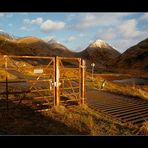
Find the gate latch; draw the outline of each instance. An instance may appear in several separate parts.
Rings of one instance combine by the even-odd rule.
[[[61,84],[59,81],[59,83],[55,82],[53,83],[52,83],[54,87],[58,87],[62,85]]]

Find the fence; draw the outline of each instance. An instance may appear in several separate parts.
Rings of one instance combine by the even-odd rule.
[[[62,102],[64,98],[71,98],[67,101],[72,101],[74,100],[81,104],[84,104],[85,96],[85,61],[79,58],[54,57],[36,56],[23,56],[5,55],[1,55],[0,58],[0,102],[4,101],[5,105],[1,103],[2,108],[10,109],[10,102],[16,102],[17,105],[22,104],[34,106],[38,106],[41,104],[47,107],[52,106],[59,106]]]

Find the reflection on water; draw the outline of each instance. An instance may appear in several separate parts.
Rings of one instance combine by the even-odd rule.
[[[148,85],[148,78],[129,78],[129,79],[115,80],[114,80],[111,82],[118,83],[122,83],[131,84],[144,85]]]

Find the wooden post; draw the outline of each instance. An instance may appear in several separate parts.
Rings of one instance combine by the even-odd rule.
[[[55,66],[54,71],[55,69],[55,76],[54,87],[55,93],[54,91],[55,95],[55,97],[54,100],[55,98],[54,104],[55,106],[59,106],[60,100],[60,95],[59,82],[60,73],[59,70],[59,60],[57,55],[55,58]]]
[[[9,109],[8,100],[8,80],[7,67],[8,67],[7,60],[8,57],[6,55],[4,56],[5,62],[5,69],[6,83],[6,97],[7,107],[7,111]]]
[[[85,62],[82,58],[81,60],[81,104],[84,104],[85,94]]]

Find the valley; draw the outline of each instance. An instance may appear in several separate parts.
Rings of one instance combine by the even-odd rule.
[[[47,134],[73,134],[104,135],[108,125],[112,127],[112,131],[105,134],[113,135],[119,134],[124,135],[128,135],[141,134],[137,132],[147,121],[148,81],[148,73],[147,69],[148,65],[148,38],[140,42],[128,49],[122,54],[115,49],[109,44],[104,41],[99,39],[89,44],[87,48],[79,52],[75,52],[69,49],[57,41],[51,40],[47,42],[37,37],[32,36],[17,38],[5,33],[0,33],[0,92],[3,93],[6,88],[6,73],[7,71],[8,86],[11,93],[12,100],[9,100],[12,107],[16,105],[19,106],[23,102],[27,104],[29,102],[29,106],[24,106],[32,110],[29,114],[34,114],[33,109],[43,101],[34,93],[36,92],[41,95],[44,95],[45,104],[51,103],[49,107],[53,107],[53,99],[47,99],[53,92],[48,93],[46,92],[42,93],[37,90],[46,91],[48,90],[51,84],[44,82],[53,79],[53,70],[51,70],[53,66],[49,60],[40,58],[34,59],[24,59],[11,57],[12,55],[17,56],[28,56],[57,57],[80,58],[86,61],[85,73],[86,103],[82,108],[77,107],[78,103],[66,103],[73,98],[61,97],[62,103],[60,109],[53,108],[47,113],[43,113],[43,115],[36,113],[35,117],[41,116],[40,117],[48,121],[47,116],[50,117],[51,124],[55,124],[66,130],[65,132],[60,129],[58,130],[51,130],[52,125],[50,125],[51,127],[43,130],[43,134],[45,134],[47,129]],[[61,77],[69,79],[69,77],[75,77],[79,75],[79,71],[74,72],[68,69],[69,67],[76,68],[77,62],[73,61],[66,61],[62,64],[68,67],[61,72]],[[14,123],[13,127],[15,129],[10,132],[6,130],[2,131],[0,130],[0,134],[6,134],[35,133],[34,129],[30,131],[24,132],[24,128],[17,130]],[[6,105],[4,94],[0,98],[0,109],[3,110],[4,104]],[[23,127],[26,128],[32,128],[32,119],[27,119],[31,121],[25,121]],[[41,69],[44,71],[42,76],[34,73],[34,69]],[[8,55],[8,69],[6,70],[5,60],[3,55]],[[25,95],[21,94],[21,95],[14,94],[13,91],[19,92],[20,91],[28,91]],[[77,124],[77,119],[83,124],[85,125],[86,129],[82,126]],[[34,85],[30,85],[30,83],[36,84],[32,81],[37,80],[40,80],[38,84]],[[96,63],[92,74],[92,63]],[[130,126],[127,126],[129,118],[132,122]],[[117,119],[122,113],[126,116],[121,116],[119,122]],[[15,104],[14,101],[16,98],[21,100]],[[122,127],[126,127],[127,131],[121,131]],[[141,123],[140,127],[135,124],[136,122]],[[18,121],[25,120],[19,117]],[[31,95],[29,88],[33,89]],[[42,134],[42,129],[37,132]],[[73,81],[71,85],[78,83]],[[13,112],[13,116],[17,116],[17,114]],[[4,119],[4,123],[10,119]],[[68,86],[69,82],[67,81],[65,85]],[[21,111],[19,116],[25,112]],[[70,116],[66,113],[70,111]],[[121,114],[116,114],[116,112],[121,112]],[[26,101],[21,98],[29,99]],[[35,97],[38,99],[30,100]],[[83,119],[79,116],[84,115]],[[103,124],[99,126],[98,122]],[[45,109],[49,109],[47,105]],[[72,129],[67,127],[72,126]],[[121,120],[125,121],[123,124]],[[2,122],[0,126],[3,126]],[[43,127],[39,125],[37,127]],[[100,126],[102,130],[99,130]],[[87,113],[88,117],[85,116]]]

